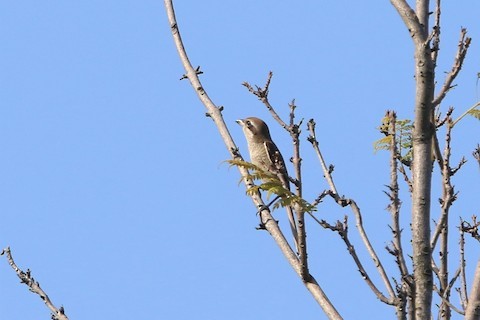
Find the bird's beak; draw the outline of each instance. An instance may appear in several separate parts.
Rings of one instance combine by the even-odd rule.
[[[244,122],[244,120],[243,119],[239,119],[235,121],[240,125],[243,126]]]

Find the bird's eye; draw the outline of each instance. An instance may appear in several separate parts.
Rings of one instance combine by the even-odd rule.
[[[247,126],[251,126],[251,121],[249,120],[247,120],[246,123]]]

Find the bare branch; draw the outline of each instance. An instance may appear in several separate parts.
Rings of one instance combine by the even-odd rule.
[[[363,220],[360,209],[354,200],[341,197],[329,190],[329,194],[336,202],[336,203],[343,207],[349,205],[356,219],[356,227],[368,253],[373,261],[376,268],[385,285],[390,296],[390,301],[394,301],[395,293],[391,284],[388,276],[375,250],[372,245],[366,232],[363,225]]]
[[[64,312],[63,306],[59,308],[55,307],[46,293],[41,289],[39,282],[34,279],[29,269],[25,272],[20,269],[15,263],[12,256],[11,252],[10,247],[6,247],[8,248],[3,249],[0,255],[5,255],[10,265],[17,275],[21,281],[23,283],[29,287],[30,291],[36,294],[41,298],[52,313],[52,320],[68,320],[67,316]]]
[[[414,288],[414,298],[412,302],[415,310],[415,319],[430,319],[431,315],[432,291],[433,279],[431,261],[431,249],[429,241],[430,235],[430,212],[432,165],[432,144],[434,133],[434,126],[433,121],[434,109],[432,105],[435,83],[435,66],[433,62],[428,33],[429,5],[429,0],[416,0],[416,13],[405,0],[391,0],[408,29],[414,43],[415,73],[416,87],[414,129],[412,133],[412,149],[414,157],[412,163],[412,233]]]
[[[479,105],[480,107],[480,102],[478,102],[476,103],[462,114],[459,118],[454,121],[453,122],[452,126],[454,126],[463,118],[473,110],[477,108]]]
[[[463,220],[460,227],[461,229],[464,233],[468,233],[475,239],[480,242],[480,234],[479,232],[480,222],[477,221],[477,217],[475,216],[476,215],[472,216],[472,223],[467,222]]]
[[[345,243],[348,251],[356,264],[359,271],[362,277],[380,301],[390,305],[396,305],[400,302],[393,296],[387,298],[375,285],[372,281],[360,260],[353,245],[350,241],[348,237],[348,217],[345,215],[343,223],[339,221],[334,225],[329,224],[324,220],[319,221],[315,218],[320,224],[323,227],[332,231],[337,232]]]
[[[189,60],[182,41],[176,19],[172,0],[164,0],[164,2],[173,38],[182,63],[186,71],[186,75],[197,95],[207,110],[207,115],[213,119],[218,129],[231,156],[237,160],[243,160],[230,134],[221,114],[221,108],[217,108],[202,86],[196,71],[192,66]],[[330,319],[343,319],[316,281],[313,276],[308,275],[308,277],[302,276],[303,267],[286,239],[258,193],[252,193],[250,196],[256,207],[262,209],[260,213],[261,221],[265,228],[271,235],[277,244],[287,260],[297,274],[301,277],[304,284],[329,318]],[[248,177],[248,170],[242,167],[238,167],[247,188],[248,189],[254,186],[252,181]],[[268,86],[269,82],[267,82],[267,94],[268,92]]]
[[[403,178],[407,185],[411,194],[412,191],[412,184],[410,178],[409,178],[404,166],[403,163],[400,163],[400,166],[398,168],[399,172],[402,174]]]
[[[308,122],[307,126],[310,133],[308,140],[312,145],[317,154],[323,170],[326,179],[330,187],[330,191],[324,191],[329,194],[337,203],[343,207],[349,205],[355,216],[357,229],[366,248],[374,262],[378,272],[383,280],[392,300],[395,295],[395,293],[383,266],[374,249],[370,242],[363,226],[363,220],[359,208],[354,200],[344,198],[339,196],[331,174],[332,173],[331,166],[327,167],[327,166],[319,148],[319,144],[316,138],[315,127],[315,123],[313,119]]]
[[[255,90],[247,81],[242,84],[248,89],[248,91],[257,96],[260,101],[265,105],[272,116],[283,128],[290,132],[292,131],[291,127],[286,124],[281,118],[270,103],[268,98],[269,90],[270,83],[273,76],[273,72],[271,70],[267,76],[267,80],[265,85],[262,89],[257,85]]]
[[[447,128],[445,140],[445,147],[443,156],[442,179],[442,189],[441,210],[442,208],[440,219],[431,240],[431,244],[432,250],[435,248],[438,238],[442,233],[444,236],[448,235],[448,216],[449,210],[451,206],[456,199],[453,185],[451,183],[452,170],[450,166],[451,145],[450,147],[451,139],[452,121],[451,118],[447,121]],[[446,249],[445,247],[442,250],[443,253]]]
[[[314,120],[310,119],[307,124],[307,127],[310,132],[310,136],[307,138],[308,140],[312,145],[317,155],[323,170],[325,179],[326,179],[329,185],[330,189],[334,194],[338,194],[336,187],[333,181],[332,176],[331,174],[333,170],[331,170],[329,166],[327,169],[327,166],[322,155],[320,150],[318,141],[316,138],[316,134],[315,130],[316,124]]]
[[[472,153],[473,156],[477,161],[480,167],[480,143],[479,145],[478,143],[476,148]]]
[[[409,275],[409,272],[405,260],[402,246],[401,235],[401,229],[399,221],[401,202],[399,198],[399,191],[397,169],[398,169],[397,162],[397,157],[398,153],[396,137],[396,113],[392,111],[387,111],[386,118],[389,119],[389,127],[388,133],[391,137],[390,150],[390,177],[391,177],[388,195],[390,199],[390,204],[388,208],[391,214],[392,221],[393,244],[395,251],[395,256],[397,259],[397,263],[399,267],[402,279],[406,279]]]
[[[427,35],[423,28],[423,27],[417,15],[407,2],[406,0],[389,0],[398,12],[403,21],[407,27],[409,32],[415,43],[419,45],[423,45],[427,39]]]
[[[464,60],[471,42],[471,38],[466,36],[467,31],[465,28],[461,28],[460,37],[457,53],[452,67],[450,72],[448,73],[444,83],[437,96],[432,103],[433,107],[439,105],[445,97],[448,91],[452,88],[452,84],[455,79],[459,73],[463,65]]]
[[[467,306],[465,313],[465,320],[476,320],[480,318],[480,259],[477,263],[471,290]]]
[[[399,198],[398,173],[397,175],[399,158],[400,153],[397,147],[396,132],[396,127],[397,121],[395,112],[391,111],[387,111],[385,118],[388,122],[387,135],[391,137],[390,142],[390,178],[389,193],[385,192],[390,199],[390,203],[388,206],[392,219],[392,223],[391,230],[393,234],[392,248],[387,247],[386,249],[394,256],[401,275],[401,284],[396,284],[399,302],[396,306],[396,313],[398,318],[405,319],[407,311],[405,307],[407,303],[408,298],[412,298],[412,278],[408,270],[405,260],[401,238],[402,229],[399,222],[401,202]]]
[[[456,312],[462,315],[464,315],[464,312],[461,310],[455,307],[450,301],[443,297],[443,296],[436,286],[434,285],[433,287],[434,291],[438,294],[442,301],[442,304],[446,304],[450,308]],[[439,313],[442,313],[442,310],[440,310]],[[442,315],[441,315],[442,318],[446,316]],[[447,318],[449,318],[448,315]]]
[[[459,245],[460,249],[460,272],[461,286],[459,290],[458,291],[460,295],[460,299],[462,304],[463,309],[466,310],[468,303],[467,285],[466,280],[466,272],[465,249],[465,241],[463,228],[461,226],[463,225],[463,221],[464,220],[460,219],[460,229],[459,227],[460,235]]]
[[[440,49],[440,43],[441,23],[440,25],[441,17],[441,0],[436,0],[435,13],[435,20],[430,37],[428,38],[431,38],[432,50],[432,61],[436,64],[438,56],[438,53]]]

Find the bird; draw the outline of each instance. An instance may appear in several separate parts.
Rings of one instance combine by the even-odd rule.
[[[252,163],[264,171],[275,174],[281,182],[285,189],[290,190],[289,177],[283,156],[271,137],[269,129],[266,123],[262,120],[256,117],[248,117],[248,118],[236,120],[236,121],[242,128],[247,141],[248,148],[251,162]],[[287,214],[294,240],[298,252],[297,229],[294,214],[291,206],[286,206]]]

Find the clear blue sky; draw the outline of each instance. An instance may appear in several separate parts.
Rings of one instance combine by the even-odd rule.
[[[218,134],[187,81],[178,81],[184,72],[173,45],[162,1],[15,1],[3,2],[0,14],[0,207],[0,247],[10,246],[20,268],[29,268],[56,305],[63,305],[70,319],[326,319],[266,233],[254,230],[258,219],[242,185],[238,186],[239,173],[222,163],[229,156]],[[389,242],[387,199],[382,192],[389,180],[387,153],[373,154],[372,143],[381,137],[376,129],[386,109],[396,109],[400,118],[412,118],[414,90],[411,38],[389,1],[302,1],[242,1],[178,1],[176,8],[181,33],[193,64],[203,67],[202,83],[216,104],[225,106],[224,115],[243,155],[247,156],[243,134],[233,120],[254,115],[268,120],[275,140],[287,158],[291,155],[288,136],[273,122],[260,102],[240,85],[243,81],[263,85],[269,70],[275,72],[269,97],[282,116],[288,115],[287,103],[296,98],[299,118],[316,119],[321,147],[328,162],[335,164],[335,177],[339,192],[355,199],[363,211],[366,227],[391,276],[398,276],[391,257],[383,249]],[[394,310],[380,303],[362,280],[338,236],[309,223],[311,270],[345,319],[394,319]],[[476,76],[480,69],[480,4],[476,1],[445,1],[438,80],[443,81],[443,72],[449,70],[456,48],[460,27],[467,27],[474,39],[456,89],[448,96],[441,110],[454,105],[457,116],[477,100]],[[480,136],[478,121],[468,118],[453,133],[454,145],[453,162],[465,155],[470,161],[453,181],[461,193],[452,210],[452,220],[478,213],[479,170],[470,155]],[[0,261],[0,319],[49,319],[49,313],[39,298],[22,286],[3,257]],[[327,187],[314,154],[304,138],[303,150],[306,199],[312,199]],[[356,234],[352,217],[350,234],[377,285],[385,292]],[[318,216],[332,222],[349,212],[327,204],[319,208]],[[472,270],[480,251],[471,248],[468,268]],[[404,197],[404,227],[408,235],[408,196]],[[274,214],[284,224],[286,216],[280,211]],[[432,209],[438,213],[436,188]],[[457,265],[457,256],[452,256],[452,274]],[[454,228],[452,242],[458,241]]]

